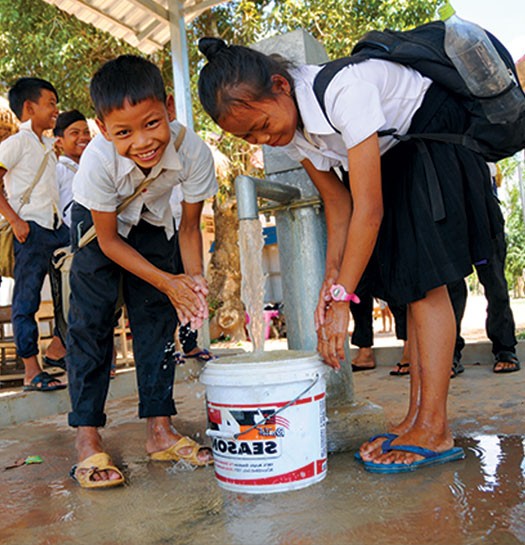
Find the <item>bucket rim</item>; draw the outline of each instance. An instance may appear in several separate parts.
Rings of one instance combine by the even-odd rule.
[[[200,376],[200,382],[205,385],[214,386],[235,386],[280,384],[310,380],[316,375],[323,375],[329,370],[317,354],[313,353],[306,357],[302,357],[261,361],[244,361],[239,357],[239,361],[223,363],[219,360],[207,363]]]

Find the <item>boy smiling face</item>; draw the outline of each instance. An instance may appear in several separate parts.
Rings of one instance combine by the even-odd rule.
[[[47,89],[41,89],[39,98],[35,101],[27,100],[24,106],[24,115],[23,120],[32,119],[33,130],[38,133],[50,129],[54,129],[59,113],[57,105],[58,101],[57,96],[52,92]]]
[[[87,122],[82,120],[79,120],[69,125],[64,131],[63,135],[57,138],[57,144],[64,154],[75,161],[78,162],[84,150],[87,146],[91,139],[90,131]]]
[[[165,103],[155,98],[147,98],[133,105],[127,98],[124,102],[122,108],[115,109],[105,115],[103,120],[97,119],[97,124],[105,138],[114,144],[119,155],[131,159],[146,175],[160,161],[164,152],[170,141],[171,136],[169,123],[175,116],[173,96],[169,95]]]

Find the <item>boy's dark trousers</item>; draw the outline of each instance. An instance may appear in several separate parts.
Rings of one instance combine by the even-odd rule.
[[[29,235],[24,244],[19,243],[15,237],[14,246],[15,257],[14,278],[14,288],[12,306],[12,320],[14,337],[18,355],[23,358],[27,358],[37,355],[39,351],[38,342],[38,327],[35,317],[41,303],[41,292],[45,277],[48,272],[53,251],[60,247],[66,246],[69,242],[69,233],[65,224],[54,230],[46,229],[33,221],[29,221],[30,231]]]
[[[139,395],[139,418],[176,415],[173,397],[175,362],[174,334],[177,322],[176,312],[168,297],[149,284],[121,268],[103,254],[96,239],[75,253],[71,273],[71,294],[67,343],[67,362],[69,387],[72,409],[69,415],[69,425],[101,427],[107,422],[104,407],[109,385],[113,346],[113,320],[121,281],[133,339],[133,347]],[[174,274],[174,239],[167,240],[164,229],[141,221],[128,235],[126,242],[135,249],[146,259],[162,270]],[[92,223],[90,211],[75,203],[72,210],[72,237],[77,238],[77,225],[84,233]],[[75,246],[79,240],[73,240]]]
[[[492,351],[495,355],[502,351],[514,352],[517,343],[515,335],[515,324],[510,304],[507,284],[504,272],[506,253],[506,246],[504,234],[502,230],[493,240],[493,254],[487,264],[477,265],[476,269],[480,283],[484,286],[485,294],[488,304],[487,308],[486,329],[487,335],[492,343]],[[456,357],[460,355],[465,343],[460,334],[460,326],[466,305],[467,291],[464,279],[448,285],[449,292],[458,324],[458,332],[456,344]]]

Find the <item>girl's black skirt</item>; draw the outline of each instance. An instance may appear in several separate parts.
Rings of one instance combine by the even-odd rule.
[[[375,295],[394,304],[405,304],[423,298],[427,291],[462,278],[472,273],[472,265],[491,260],[492,240],[503,228],[503,219],[492,190],[489,169],[482,157],[464,146],[415,138],[399,143],[384,155],[381,162],[384,209],[384,217],[371,263],[374,279]],[[408,134],[435,133],[464,134],[468,126],[468,112],[459,102],[438,85],[433,84],[427,92],[423,103],[415,115]]]

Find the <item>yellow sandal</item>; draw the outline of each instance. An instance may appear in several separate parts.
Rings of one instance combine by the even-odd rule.
[[[195,466],[200,467],[213,464],[213,459],[211,458],[206,461],[199,459],[198,455],[201,450],[211,450],[207,447],[203,447],[190,438],[183,436],[175,444],[164,450],[152,453],[149,456],[152,461],[176,461],[183,460]],[[192,450],[188,454],[183,454],[179,451],[190,446]]]
[[[122,473],[116,466],[112,465],[110,456],[106,453],[102,452],[90,456],[71,468],[70,475],[82,488],[107,488],[119,486],[124,484],[125,479]],[[113,471],[119,474],[120,478],[109,480],[93,480],[92,477],[95,473],[102,471]]]

